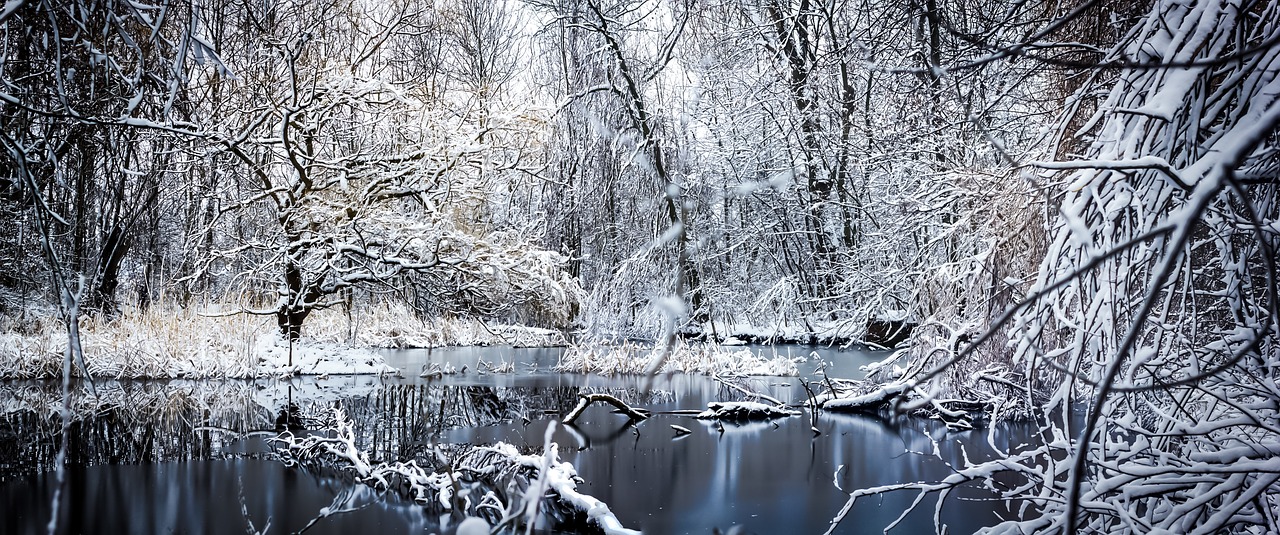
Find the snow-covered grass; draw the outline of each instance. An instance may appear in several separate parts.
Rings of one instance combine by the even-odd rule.
[[[308,415],[328,412],[337,401],[371,395],[383,385],[377,378],[372,376],[349,375],[321,380],[294,378],[283,380],[268,378],[249,381],[229,380],[178,379],[167,381],[98,381],[93,392],[83,389],[73,389],[67,402],[73,420],[90,419],[100,416],[105,409],[117,410],[116,417],[143,426],[159,426],[169,430],[178,418],[188,425],[198,425],[203,422],[235,431],[244,431],[269,425],[275,413],[290,403],[300,406]],[[13,382],[0,387],[0,415],[9,415],[27,411],[57,419],[62,407],[61,393],[57,385],[46,382]]]
[[[564,337],[557,331],[515,326],[486,326],[479,321],[460,319],[419,320],[409,308],[386,305],[369,307],[350,316],[339,310],[320,310],[309,317],[300,340],[291,345],[278,333],[274,317],[245,314],[215,306],[181,308],[173,305],[156,305],[144,311],[129,309],[112,319],[87,315],[81,321],[81,339],[90,375],[99,378],[244,378],[302,374],[319,375],[394,373],[372,349],[390,347],[419,347],[449,345],[563,345]],[[63,325],[54,317],[41,317],[22,326],[8,324],[0,336],[0,379],[34,379],[60,376],[67,338]]]
[[[304,335],[319,341],[333,343],[344,343],[359,347],[401,348],[426,347],[510,345],[520,347],[564,346],[568,343],[563,333],[557,330],[515,325],[491,325],[475,319],[463,318],[445,318],[421,319],[413,309],[405,305],[384,303],[360,308],[355,314],[349,315],[338,309],[317,311],[308,318],[303,330]]]
[[[655,362],[662,360],[661,367],[655,371],[727,376],[798,376],[797,364],[789,358],[781,356],[765,358],[746,348],[733,349],[709,344],[687,344],[679,341],[668,353],[659,348],[642,348],[633,344],[625,344],[617,346],[595,345],[572,346],[563,356],[554,369],[559,372],[584,373],[595,373],[603,375],[640,374],[648,372]]]

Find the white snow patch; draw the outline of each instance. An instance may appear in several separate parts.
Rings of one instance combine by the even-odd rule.
[[[798,376],[798,369],[794,361],[784,356],[765,358],[748,349],[731,350],[715,345],[687,345],[679,343],[667,353],[658,372],[677,372],[695,374],[727,376]],[[577,373],[595,373],[603,375],[632,374],[646,373],[650,365],[663,357],[663,350],[659,348],[641,348],[635,345],[605,346],[572,346],[561,358],[553,371]]]
[[[262,338],[254,348],[254,355],[256,359],[256,371],[259,376],[368,374],[396,373],[398,370],[387,365],[381,356],[368,349],[342,347],[335,344],[294,342],[292,345],[281,338]]]

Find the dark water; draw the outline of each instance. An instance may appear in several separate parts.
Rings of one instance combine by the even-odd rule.
[[[451,527],[411,502],[333,477],[288,467],[265,454],[277,411],[292,400],[306,415],[322,416],[338,400],[355,421],[357,438],[374,459],[401,459],[422,455],[433,444],[488,444],[503,440],[529,451],[541,450],[549,424],[564,460],[572,462],[585,482],[578,489],[606,502],[624,525],[650,533],[710,533],[740,526],[753,533],[822,533],[847,500],[845,489],[945,478],[964,453],[974,460],[990,455],[990,441],[1003,450],[1026,440],[1023,428],[949,434],[940,423],[917,419],[889,422],[873,416],[819,415],[816,438],[808,415],[760,423],[721,425],[663,411],[703,409],[709,401],[742,399],[744,395],[707,377],[679,375],[642,379],[552,373],[560,349],[460,348],[387,353],[389,364],[406,370],[403,378],[346,377],[323,380],[136,383],[99,385],[104,398],[117,400],[81,416],[72,428],[68,492],[60,531],[131,533],[180,532],[243,533],[250,528],[281,534],[306,528],[309,533],[377,532],[400,533],[451,532]],[[6,504],[0,525],[4,533],[42,533],[49,517],[58,430],[55,419],[32,408],[57,391],[55,384],[0,384],[0,456],[0,497]],[[968,533],[997,521],[1006,508],[975,488],[956,493],[941,510],[950,533]],[[917,497],[905,491],[859,500],[837,533],[879,533]],[[603,405],[590,407],[573,427],[557,423],[584,392],[606,392],[657,413],[635,427]],[[825,350],[818,353],[832,377],[857,377],[857,368],[884,355]],[[752,378],[745,385],[792,404],[807,397],[796,378]],[[934,498],[930,497],[895,530],[899,533],[933,532]],[[447,363],[467,372],[432,380],[416,376],[426,362]],[[821,364],[806,347],[778,350],[804,361],[797,365],[806,376]],[[516,373],[484,373],[486,363],[516,362]],[[341,509],[335,502],[358,510],[317,519],[322,508]],[[678,438],[670,425],[685,427],[693,432]]]
[[[310,532],[422,533],[435,525],[420,507],[393,495],[379,494],[364,485],[352,485],[335,478],[321,477],[271,460],[253,459],[230,459],[187,462],[128,465],[69,466],[66,475],[68,483],[58,528],[67,533],[246,533],[265,530],[269,533],[292,533],[302,530],[326,508],[352,508],[356,511],[322,518]],[[5,483],[0,492],[6,508],[0,526],[4,533],[46,533],[54,478],[41,474]]]

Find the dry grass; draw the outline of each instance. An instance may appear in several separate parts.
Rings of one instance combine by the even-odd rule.
[[[81,340],[90,374],[96,377],[120,378],[169,377],[252,377],[255,369],[251,351],[260,337],[275,336],[274,327],[265,318],[243,315],[222,316],[203,314],[195,308],[181,308],[174,306],[155,306],[144,312],[130,310],[111,320],[93,317],[81,318]],[[67,342],[65,330],[57,320],[42,319],[36,328],[25,333],[11,332],[0,334],[0,378],[43,378],[59,376]]]
[[[228,312],[216,305],[183,308],[175,305],[156,305],[144,311],[131,309],[114,318],[86,317],[81,320],[81,339],[90,375],[99,378],[247,378],[262,375],[262,348],[280,337],[273,317]],[[558,332],[518,327],[488,327],[475,320],[455,319],[419,320],[409,308],[383,304],[362,310],[350,317],[341,310],[316,311],[307,321],[300,344],[327,347],[381,348],[388,347],[425,347],[453,345],[562,345],[565,339]],[[0,335],[0,379],[34,379],[59,377],[68,340],[63,325],[55,317],[41,317],[23,326],[8,325]]]

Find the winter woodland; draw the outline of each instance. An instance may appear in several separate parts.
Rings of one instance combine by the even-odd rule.
[[[1280,3],[1267,0],[1022,1],[908,0],[317,0],[6,0],[0,13],[0,379],[61,379],[63,438],[73,411],[66,400],[97,378],[241,377],[389,372],[359,351],[383,346],[573,343],[558,370],[567,373],[796,375],[795,366],[716,349],[718,342],[776,342],[899,347],[858,380],[818,380],[806,402],[780,411],[929,415],[957,428],[1032,421],[1040,441],[960,464],[944,479],[849,490],[845,511],[831,511],[834,532],[856,501],[894,492],[916,492],[911,508],[938,509],[963,485],[980,486],[1011,503],[1014,514],[988,532],[1272,533],[1280,530],[1280,266]],[[523,454],[502,443],[462,458],[491,460],[532,489],[554,493],[606,532],[627,532],[604,504],[573,489],[573,467],[559,462],[549,427],[545,453]],[[288,457],[350,463],[364,480],[398,477],[419,492],[452,493],[444,476],[404,464],[375,466],[361,456],[339,409],[332,438],[283,438]],[[503,526],[524,526],[519,506],[506,501]]]

